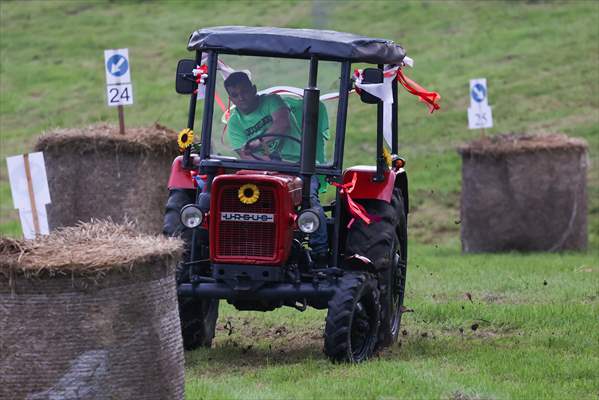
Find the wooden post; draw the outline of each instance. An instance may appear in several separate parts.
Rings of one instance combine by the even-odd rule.
[[[119,130],[120,134],[124,135],[125,133],[124,113],[124,110],[122,105],[118,105],[117,107],[118,111],[119,123]]]
[[[23,158],[24,160],[25,171],[31,207],[35,234],[37,236],[41,234],[40,225],[36,205],[35,196],[33,188],[32,176],[31,174],[29,158],[29,154],[24,154]]]

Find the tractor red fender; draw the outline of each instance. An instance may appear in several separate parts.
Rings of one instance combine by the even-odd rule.
[[[183,168],[182,164],[183,156],[179,156],[174,159],[172,164],[171,171],[168,183],[168,190],[177,189],[196,189],[197,185],[193,178],[196,172],[188,169]]]
[[[396,173],[393,171],[384,171],[384,180],[381,182],[374,182],[373,178],[376,174],[376,166],[355,166],[345,170],[343,174],[343,184],[351,183],[356,178],[355,183],[351,189],[348,189],[347,194],[353,199],[376,199],[390,202],[395,184]]]

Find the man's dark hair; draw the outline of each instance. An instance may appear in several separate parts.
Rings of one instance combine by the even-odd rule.
[[[227,89],[234,86],[244,85],[251,86],[253,85],[247,74],[243,72],[236,72],[232,73],[225,79],[224,84],[225,88]]]

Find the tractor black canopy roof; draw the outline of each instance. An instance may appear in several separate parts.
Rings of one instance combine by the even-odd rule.
[[[348,33],[324,30],[265,27],[223,26],[200,29],[193,32],[190,37],[187,50],[216,50],[220,52],[244,55],[252,55],[299,58],[309,59],[313,55],[324,60],[363,62],[375,64],[399,64],[405,56],[405,52],[402,47],[389,40],[377,38],[371,38]]]

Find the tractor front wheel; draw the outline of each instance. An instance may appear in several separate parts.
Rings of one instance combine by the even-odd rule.
[[[348,273],[340,278],[338,288],[335,294],[329,302],[325,330],[324,353],[334,362],[347,362],[356,363],[361,362],[369,358],[375,350],[380,322],[380,312],[379,293],[376,280],[368,273]]]
[[[219,300],[214,300],[178,296],[179,310],[184,350],[192,350],[199,347],[210,347],[215,334],[216,323],[218,316]],[[171,190],[166,206],[163,229],[163,233],[168,236],[179,237],[184,241],[185,247],[183,255],[176,272],[176,279],[177,285],[189,282],[193,271],[185,263],[189,261],[191,250],[193,234],[192,230],[185,228],[181,222],[179,214],[182,207],[188,204],[194,203],[195,190]],[[195,244],[197,251],[202,245],[207,246],[207,236],[199,230],[196,235]]]
[[[202,300],[178,296],[182,335],[183,337],[183,345],[185,350],[193,350],[199,347],[210,347],[215,334],[215,330],[218,314],[219,300]]]

